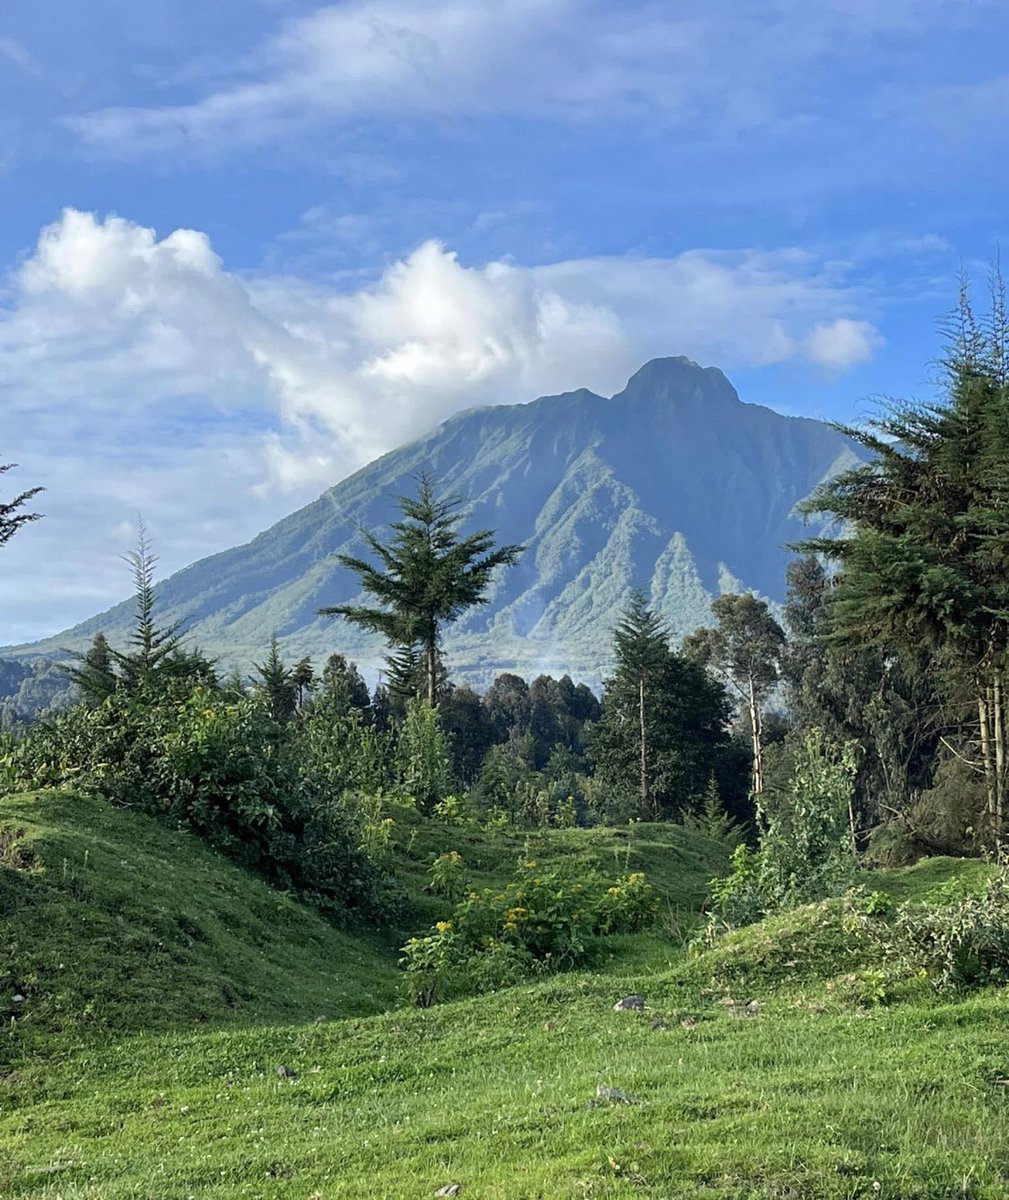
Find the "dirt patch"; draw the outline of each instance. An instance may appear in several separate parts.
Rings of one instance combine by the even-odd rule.
[[[11,868],[16,870],[27,871],[38,869],[39,864],[35,854],[29,847],[22,843],[26,833],[24,829],[11,826],[0,827],[0,866]]]

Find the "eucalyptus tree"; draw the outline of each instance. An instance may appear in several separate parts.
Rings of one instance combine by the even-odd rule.
[[[480,530],[463,537],[460,533],[463,502],[458,496],[437,497],[433,477],[422,471],[416,497],[399,497],[398,506],[404,518],[391,524],[391,536],[385,543],[369,531],[362,534],[378,563],[348,555],[338,555],[338,561],[358,575],[363,591],[379,603],[375,606],[348,604],[319,608],[320,615],[337,615],[383,636],[394,653],[416,649],[422,657],[427,702],[435,707],[439,689],[439,650],[444,626],[473,606],[484,603],[494,572],[500,567],[514,564],[525,547],[518,545],[495,547],[493,530]]]
[[[763,736],[763,712],[766,701],[779,680],[781,663],[786,643],[785,633],[770,611],[767,603],[750,594],[725,594],[711,604],[716,626],[697,629],[684,640],[683,651],[688,658],[703,665],[733,690],[748,719],[751,741],[753,795],[760,796],[764,789]]]

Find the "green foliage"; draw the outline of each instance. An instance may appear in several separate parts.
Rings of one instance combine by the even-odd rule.
[[[269,655],[263,664],[255,664],[254,669],[259,678],[255,686],[263,696],[273,720],[280,722],[288,721],[294,716],[298,704],[299,685],[295,680],[294,671],[284,662],[280,653],[276,635],[271,638]]]
[[[468,886],[464,862],[459,852],[454,850],[441,853],[433,860],[430,871],[429,890],[434,894],[442,897],[454,903],[461,899]]]
[[[422,811],[431,812],[450,790],[450,764],[448,748],[437,710],[425,700],[413,700],[408,703],[399,743],[401,779],[406,790],[416,801]]]
[[[619,879],[607,889],[599,902],[596,914],[595,930],[602,934],[628,933],[637,932],[653,925],[659,912],[660,903],[657,892],[647,880],[643,872],[632,872]]]
[[[8,792],[59,784],[94,790],[119,804],[146,809],[195,832],[219,850],[284,887],[290,887],[326,906],[373,911],[377,903],[375,870],[359,848],[359,835],[328,779],[273,720],[265,706],[253,697],[232,698],[218,690],[179,682],[155,698],[139,692],[116,691],[99,705],[83,705],[35,726],[23,739],[7,745],[1,763]]]
[[[331,795],[338,796],[346,792],[378,793],[392,790],[398,782],[395,734],[368,721],[365,711],[347,701],[344,692],[326,687],[317,692],[306,706],[291,734],[295,741],[299,771],[307,779],[313,780]]]
[[[810,730],[796,759],[790,787],[781,794],[765,793],[760,813],[761,831],[759,850],[753,851],[741,844],[734,849],[729,876],[712,882],[709,936],[721,928],[749,924],[772,912],[839,893],[851,885],[856,865],[849,822],[856,762],[853,746],[836,747],[827,741],[820,730]]]
[[[634,593],[613,636],[617,665],[614,675],[606,681],[601,718],[591,729],[588,752],[600,784],[620,795],[634,787],[638,800],[638,816],[643,819],[677,815],[691,808],[703,792],[729,741],[727,730],[730,707],[724,688],[695,663],[672,651],[664,626],[646,604],[642,594]]]
[[[790,639],[781,665],[791,714],[797,729],[820,728],[835,742],[857,741],[859,748],[855,803],[863,825],[876,825],[880,820],[907,813],[923,790],[931,785],[941,729],[936,720],[939,699],[935,675],[922,653],[889,653],[860,644],[846,644],[833,637],[832,602],[837,581],[814,555],[806,555],[789,563],[785,615]]]
[[[765,784],[763,757],[764,741],[764,706],[780,675],[780,667],[786,640],[784,632],[771,613],[767,602],[749,594],[723,594],[712,603],[712,613],[716,623],[714,627],[697,629],[683,642],[683,653],[691,660],[702,665],[734,691],[741,711],[745,713],[752,740],[752,791],[757,797],[763,792]]]
[[[630,873],[608,887],[597,878],[581,879],[564,869],[547,867],[534,860],[524,861],[515,879],[502,889],[471,891],[455,906],[451,919],[438,922],[430,934],[409,940],[403,948],[402,963],[409,993],[418,1005],[427,1006],[455,996],[496,989],[545,970],[569,966],[586,959],[593,936],[637,931],[654,922],[659,908],[658,896],[641,872]],[[439,866],[454,883],[462,860]]]
[[[431,476],[421,472],[417,498],[401,497],[398,503],[404,519],[392,524],[392,536],[386,544],[369,532],[363,535],[379,566],[354,556],[338,555],[340,563],[358,576],[362,589],[382,606],[339,605],[318,609],[322,615],[338,615],[363,628],[381,634],[393,650],[410,653],[418,646],[423,653],[424,693],[430,706],[436,706],[439,691],[438,654],[443,624],[452,622],[468,609],[484,603],[496,568],[515,563],[524,548],[518,544],[495,548],[493,531],[483,529],[463,538],[459,536],[462,501],[455,497],[437,498]]]
[[[1009,866],[1001,865],[980,890],[953,878],[935,896],[935,903],[907,903],[898,910],[894,924],[878,939],[883,949],[896,959],[905,970],[926,975],[938,989],[969,989],[1009,983]]]

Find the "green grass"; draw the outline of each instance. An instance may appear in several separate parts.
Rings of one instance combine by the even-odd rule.
[[[113,808],[103,801],[52,791],[0,800],[0,1063],[58,1034],[63,1045],[82,1037],[241,1023],[286,1022],[381,1012],[397,1000],[398,978],[394,948],[378,935],[338,929],[315,912],[217,855],[191,835],[168,828],[144,815]],[[27,997],[21,1006],[11,1002],[17,989]]]
[[[429,1197],[446,1183],[460,1183],[462,1200],[571,1200],[587,1198],[847,1200],[878,1196],[892,1200],[1009,1197],[1009,1011],[1003,992],[940,1000],[922,983],[894,1004],[864,1007],[844,984],[868,952],[845,937],[837,901],[808,907],[739,932],[693,959],[662,934],[614,940],[595,968],[432,1009],[362,1014],[394,993],[391,941],[333,929],[284,897],[275,923],[268,906],[254,916],[244,909],[274,894],[190,841],[134,816],[58,796],[0,802],[0,828],[15,819],[44,860],[45,870],[0,869],[0,891],[8,924],[110,971],[101,1023],[71,1022],[72,1037],[44,1024],[0,1076],[0,1193],[4,1200],[212,1200],[242,1196],[302,1200]],[[479,887],[505,881],[518,853],[563,858],[585,868],[645,864],[673,909],[695,903],[716,847],[684,830],[572,831],[535,839],[438,826],[412,818],[401,821],[399,859],[418,916],[429,917],[440,903],[418,892],[434,852],[458,848]],[[62,890],[69,910],[119,896],[133,930],[170,905],[202,918],[215,939],[192,946],[188,968],[129,982],[150,952],[90,946],[93,927],[43,929],[43,915],[5,909],[13,888],[40,888],[46,875],[51,922]],[[977,875],[984,866],[944,859],[871,877],[866,885],[914,899],[956,875]],[[239,971],[260,938],[262,959],[246,971],[248,997],[239,1008],[209,1004],[203,1030],[185,988]],[[336,974],[330,1017],[343,991],[346,1019],[314,1023],[323,978]],[[235,892],[220,892],[231,916],[216,928],[204,906],[217,904],[215,879],[232,879]],[[632,991],[646,996],[645,1012],[613,1012],[613,1001]],[[600,1102],[597,1087],[618,1088],[639,1103]],[[124,858],[151,872],[144,889],[135,874],[114,866]],[[759,1000],[758,1016],[743,1017],[727,1001]],[[147,991],[169,977],[181,991],[159,999]],[[285,978],[291,1011],[272,1011]],[[179,874],[170,892],[161,883],[169,866]],[[92,891],[83,899],[73,894],[79,877]],[[341,972],[333,964],[352,952],[358,956]]]

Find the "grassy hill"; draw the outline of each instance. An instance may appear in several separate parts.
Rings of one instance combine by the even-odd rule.
[[[627,1198],[730,1200],[884,1197],[895,1200],[1009,1196],[1009,1008],[998,990],[942,1001],[924,984],[876,1005],[858,997],[865,950],[845,935],[841,904],[827,901],[743,930],[694,957],[664,933],[622,939],[591,969],[440,1007],[364,1015],[394,996],[392,937],[337,931],[185,839],[141,818],[68,797],[43,796],[0,801],[0,828],[22,827],[24,836],[6,840],[0,882],[5,931],[31,947],[38,984],[77,976],[59,992],[70,1007],[104,992],[95,1021],[71,1019],[72,1039],[55,1028],[62,1009],[50,1010],[4,1074],[0,1096],[0,1195],[17,1200],[268,1197],[302,1200],[428,1197],[454,1182],[464,1200]],[[648,827],[619,831],[560,832],[536,839],[536,852],[595,864],[646,862],[673,907],[694,902],[715,846],[687,831]],[[456,847],[481,883],[503,880],[527,839],[403,821],[397,855],[413,900],[412,918],[428,921],[439,903],[418,893],[433,852]],[[910,870],[873,875],[872,885],[901,899],[921,896],[952,876],[977,876],[985,867],[935,859]],[[224,1003],[210,981],[243,979],[240,1005]],[[632,991],[645,996],[644,1012],[615,1012],[613,1002]],[[178,933],[180,915],[203,931]]]
[[[242,1023],[287,1022],[380,1012],[398,996],[395,957],[380,936],[339,930],[316,913],[224,859],[188,833],[172,830],[144,815],[113,808],[103,801],[55,791],[0,799],[0,1016],[7,1024],[0,1038],[0,1060],[57,1033],[69,1041],[88,1036]],[[26,1000],[15,1006],[12,995],[23,994]]]
[[[444,849],[460,851],[473,887],[499,886],[509,879],[520,856],[534,852],[548,861],[564,860],[614,875],[625,866],[646,870],[669,904],[678,910],[696,908],[723,857],[717,843],[670,826],[641,826],[628,830],[553,831],[530,837],[507,831],[485,832],[436,824],[407,813],[400,815],[393,871],[406,892],[394,927],[338,929],[319,914],[214,853],[193,836],[95,798],[55,792],[0,798],[0,1021],[0,1061],[54,1034],[67,1039],[128,1032],[290,1022],[378,1013],[399,1002],[398,950],[407,937],[447,914],[448,904],[424,892],[432,859]]]

